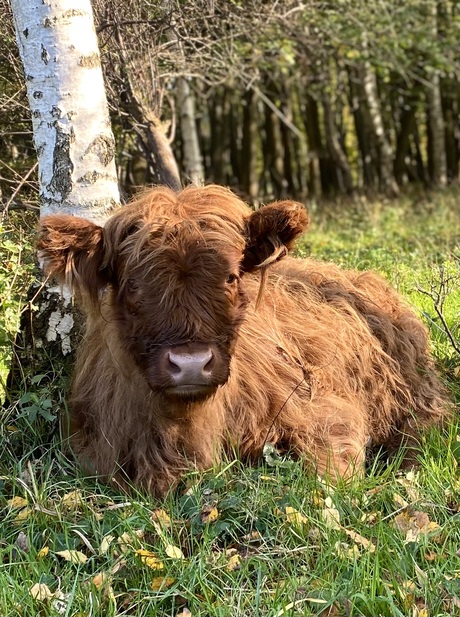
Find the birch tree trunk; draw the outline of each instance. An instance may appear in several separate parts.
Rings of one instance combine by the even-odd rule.
[[[115,163],[115,141],[111,131],[98,48],[90,0],[11,0],[20,55],[22,60],[33,124],[33,132],[39,167],[41,216],[58,212],[78,215],[103,225],[109,213],[120,204]],[[73,346],[71,337],[76,335],[80,328],[75,326],[75,313],[72,309],[68,292],[62,299],[59,289],[45,286],[40,295],[34,302],[38,310],[25,316],[16,346],[19,369],[27,363],[32,369],[28,372],[46,371],[50,363],[69,354]]]
[[[363,83],[373,131],[378,151],[379,159],[379,170],[382,190],[390,197],[396,197],[399,193],[399,188],[396,182],[393,172],[393,154],[391,146],[385,134],[385,130],[377,87],[377,82],[375,74],[370,62],[365,60],[363,67]]]
[[[23,64],[29,102],[32,115],[34,139],[39,165],[41,215],[57,212],[76,214],[101,223],[119,202],[115,163],[115,142],[111,131],[96,35],[90,0],[53,0],[47,3],[40,0],[11,0],[19,50]]]

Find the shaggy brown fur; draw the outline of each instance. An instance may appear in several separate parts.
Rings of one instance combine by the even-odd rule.
[[[188,467],[208,468],[224,451],[236,448],[244,459],[258,458],[266,441],[305,458],[320,472],[346,475],[363,469],[366,446],[370,443],[396,448],[406,439],[416,439],[421,430],[440,422],[447,413],[443,390],[427,348],[427,330],[404,301],[378,274],[344,271],[331,264],[283,257],[307,226],[307,215],[302,205],[288,201],[271,204],[253,212],[231,192],[215,185],[202,188],[189,187],[177,194],[166,188],[152,189],[116,213],[103,228],[77,217],[55,215],[43,218],[38,246],[49,273],[72,286],[87,316],[86,333],[78,353],[72,389],[70,428],[72,447],[85,469],[120,482],[125,478],[161,496]],[[264,271],[264,294],[256,310],[255,303]]]

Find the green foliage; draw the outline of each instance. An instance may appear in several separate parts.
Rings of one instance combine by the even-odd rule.
[[[1,308],[0,317],[0,402],[3,402],[5,382],[9,371],[11,356],[12,343],[18,329],[22,310],[25,302],[28,289],[32,281],[34,268],[31,256],[32,251],[30,240],[21,225],[29,223],[25,217],[18,218],[14,221],[7,219],[0,221],[0,304]]]

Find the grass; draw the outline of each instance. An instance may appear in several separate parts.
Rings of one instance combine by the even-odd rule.
[[[141,494],[127,496],[80,475],[73,463],[63,456],[53,418],[63,404],[62,377],[40,376],[15,404],[4,410],[0,451],[0,615],[19,616],[42,615],[119,615],[188,617],[377,616],[426,617],[460,615],[460,445],[455,425],[447,435],[434,431],[424,439],[416,472],[399,472],[396,465],[377,459],[364,479],[332,487],[303,470],[301,463],[267,454],[257,467],[246,467],[232,459],[202,474],[190,473],[181,488],[160,502]],[[460,400],[455,375],[460,359],[448,341],[433,308],[432,300],[418,290],[436,288],[440,265],[455,278],[458,268],[460,216],[454,205],[459,196],[453,192],[426,198],[423,203],[365,204],[355,213],[331,206],[326,213],[314,213],[314,228],[298,249],[300,254],[333,260],[346,266],[379,269],[420,310],[431,330],[434,349],[456,401]],[[452,333],[457,333],[460,286],[452,279],[443,311]]]

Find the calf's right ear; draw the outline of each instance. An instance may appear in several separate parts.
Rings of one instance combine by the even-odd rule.
[[[247,231],[247,240],[242,263],[242,269],[247,272],[266,267],[282,258],[293,248],[295,241],[308,227],[308,215],[306,210],[300,203],[288,200],[271,203],[262,207],[251,214],[246,223]]]
[[[104,251],[103,228],[85,219],[69,215],[50,215],[42,218],[40,222],[39,233],[36,245],[45,273],[56,279],[62,284],[66,284],[74,291],[88,294],[91,301],[96,301],[100,291],[108,282],[107,272],[104,266]]]

